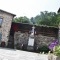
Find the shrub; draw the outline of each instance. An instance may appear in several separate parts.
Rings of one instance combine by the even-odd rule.
[[[43,52],[48,53],[50,50],[47,45],[43,45],[45,46],[40,46],[42,47],[38,48],[39,52]]]
[[[55,46],[54,50],[53,51],[54,55],[59,56],[60,56],[60,46]]]

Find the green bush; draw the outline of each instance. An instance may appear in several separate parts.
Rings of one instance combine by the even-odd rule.
[[[39,52],[43,52],[48,53],[50,50],[47,45],[46,45],[39,47],[38,51],[39,49]]]
[[[55,46],[54,50],[53,51],[54,55],[59,56],[60,56],[60,46]]]

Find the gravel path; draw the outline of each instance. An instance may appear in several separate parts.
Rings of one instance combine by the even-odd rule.
[[[35,53],[31,52],[29,52],[18,50],[6,49],[0,48],[0,60],[48,60],[48,55]]]

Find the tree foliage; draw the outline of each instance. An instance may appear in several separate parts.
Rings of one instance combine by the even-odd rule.
[[[35,17],[31,17],[30,19],[25,16],[23,17],[18,17],[17,19],[17,17],[12,21],[14,22],[27,23],[32,24],[41,25],[54,26],[58,26],[60,21],[60,13],[51,12],[45,11],[43,12],[42,12],[38,15]]]
[[[37,25],[43,25],[54,26],[58,26],[58,25],[60,21],[60,14],[53,12],[43,11],[45,12],[41,12],[41,14],[36,16],[35,19]]]
[[[32,23],[29,21],[29,17],[28,19],[25,15],[24,17],[18,17],[17,19],[17,17],[13,19],[13,22],[19,23],[17,22],[24,23]]]

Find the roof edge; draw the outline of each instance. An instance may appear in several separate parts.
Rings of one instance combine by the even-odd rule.
[[[17,22],[13,22],[11,23],[21,24],[25,24],[34,26],[38,27],[42,27],[53,28],[59,29],[59,27],[52,26],[42,25],[38,25],[26,23],[21,23],[19,22],[15,23]]]
[[[16,16],[15,14],[8,12],[4,10],[0,9],[0,11],[7,13],[11,15]]]

